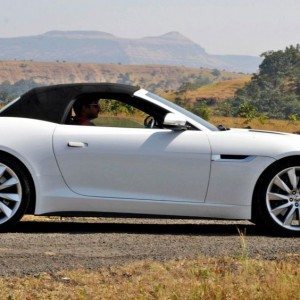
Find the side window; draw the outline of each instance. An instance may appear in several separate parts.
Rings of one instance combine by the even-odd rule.
[[[72,104],[72,106],[68,112],[64,123],[70,125],[81,125],[105,127],[137,128],[163,128],[163,121],[165,116],[169,111],[143,99],[136,97],[132,97],[121,95],[117,96],[106,94],[81,94]]]
[[[100,111],[99,115],[97,119],[93,120],[93,122],[96,126],[111,127],[136,128],[144,128],[144,121],[147,116],[147,114],[140,110],[130,105],[117,100],[111,99],[100,99],[99,101]]]

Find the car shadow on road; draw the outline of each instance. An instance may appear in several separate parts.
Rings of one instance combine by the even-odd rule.
[[[137,223],[129,223],[97,222],[93,223],[61,221],[63,222],[51,221],[22,221],[17,224],[5,232],[26,233],[56,233],[79,234],[101,233],[106,234],[112,233],[137,234],[175,235],[191,235],[214,236],[235,236],[242,233],[248,236],[257,236],[261,235],[266,236],[268,234],[258,229],[255,225],[249,224],[244,225],[236,224],[186,224],[179,223],[167,224],[161,224],[149,223],[145,224]]]

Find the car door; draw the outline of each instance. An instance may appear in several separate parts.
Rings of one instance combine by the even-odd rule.
[[[115,198],[143,200],[204,202],[209,180],[211,156],[211,151],[207,136],[204,132],[196,130],[176,131],[165,129],[122,128],[83,126],[58,125],[54,133],[53,142],[54,152],[63,177],[68,187],[77,194],[102,198]]]

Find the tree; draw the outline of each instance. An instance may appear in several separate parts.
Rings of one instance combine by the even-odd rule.
[[[264,59],[259,68],[259,74],[254,74],[250,82],[243,88],[236,92],[234,101],[232,103],[238,107],[242,104],[246,102],[254,106],[258,112],[266,114],[270,117],[279,118],[286,118],[294,113],[299,116],[300,114],[300,45],[287,47],[284,51],[269,51],[262,54]]]
[[[233,115],[232,110],[232,99],[228,99],[230,100],[223,101],[218,103],[217,106],[217,114],[223,116],[228,117]]]
[[[3,102],[1,103],[6,103],[12,100],[13,97],[6,92],[0,91],[0,103]]]
[[[246,119],[244,123],[246,124],[250,123],[253,119],[257,117],[258,115],[257,109],[251,104],[249,102],[245,102],[241,104],[238,111],[238,115],[241,117]]]
[[[211,115],[211,111],[206,104],[207,103],[203,103],[203,101],[197,101],[191,109],[192,112],[197,115],[206,120],[209,120]]]
[[[217,69],[213,69],[211,73],[213,76],[217,77],[221,75],[221,72]]]

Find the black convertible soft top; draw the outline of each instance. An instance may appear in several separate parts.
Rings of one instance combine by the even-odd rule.
[[[18,117],[35,119],[53,122],[57,123],[61,123],[64,118],[68,108],[74,100],[83,95],[89,96],[96,95],[100,97],[111,96],[109,97],[117,96],[115,97],[128,96],[132,97],[135,92],[140,89],[139,87],[113,83],[81,83],[79,84],[66,84],[47,86],[35,88],[22,95],[19,100],[9,106],[0,113],[0,117]]]

